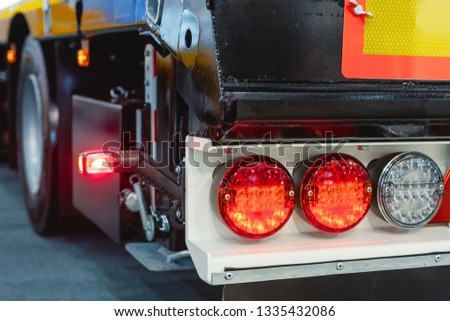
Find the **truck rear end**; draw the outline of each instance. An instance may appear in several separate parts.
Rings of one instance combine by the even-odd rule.
[[[46,178],[52,188],[43,189],[40,209],[29,203],[32,220],[40,222],[39,234],[48,227],[49,203],[63,211],[69,206],[87,217],[151,270],[163,271],[192,268],[189,256],[201,279],[212,285],[222,285],[450,265],[449,210],[448,182],[450,136],[449,81],[450,55],[445,3],[440,0],[395,5],[373,0],[341,0],[319,1],[273,0],[149,1],[135,1],[131,13],[115,2],[111,12],[95,1],[56,2],[45,10],[53,19],[44,21],[51,29],[30,29],[33,46],[42,48],[47,72],[49,110],[57,110],[56,136],[47,135],[42,144],[52,141],[51,153],[42,157],[58,164]],[[18,105],[13,98],[9,111],[26,109],[20,101],[33,96],[23,95],[28,86],[17,87]],[[65,30],[57,24],[61,10],[73,18]],[[21,39],[12,37],[5,49],[22,48]],[[10,80],[20,76],[16,65],[9,63]],[[442,19],[435,19],[433,8],[441,8]],[[10,122],[21,124],[20,114]],[[10,83],[9,95],[17,95]],[[35,79],[27,73],[22,79]]]
[[[187,243],[202,279],[213,284],[223,284],[444,265],[448,264],[448,214],[444,178],[448,170],[448,75],[445,71],[449,62],[445,55],[445,34],[430,13],[428,5],[400,7],[368,1],[332,1],[320,2],[276,1],[252,2],[215,1],[212,13],[222,101],[221,121],[210,141],[189,137],[187,147]],[[269,174],[257,171],[266,161],[265,156],[277,162],[267,165],[286,170],[290,179],[278,182],[279,186],[294,186],[276,194]],[[424,24],[411,25],[412,17]],[[213,116],[215,110],[206,110]]]

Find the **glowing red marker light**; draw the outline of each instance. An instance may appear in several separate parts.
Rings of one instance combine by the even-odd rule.
[[[348,155],[342,154],[330,154],[318,158],[307,172],[304,178],[300,193],[302,210],[309,222],[319,230],[330,233],[339,233],[347,231],[355,227],[366,215],[371,205],[372,189],[372,183],[369,174],[363,165],[356,159]]]
[[[295,188],[289,172],[278,162],[268,157],[257,155],[243,158],[234,163],[233,167],[227,171],[221,182],[218,193],[218,203],[221,216],[232,231],[241,236],[256,239],[267,237],[279,231],[289,219],[293,211],[295,203]]]
[[[88,175],[94,175],[103,174],[114,173],[114,163],[115,159],[111,153],[105,153],[100,152],[96,153],[86,153],[79,155],[78,160],[78,168],[79,172]]]

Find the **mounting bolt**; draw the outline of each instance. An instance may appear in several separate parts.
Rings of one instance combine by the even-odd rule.
[[[372,187],[367,187],[367,192],[370,193],[372,192]]]
[[[227,201],[231,199],[231,198],[230,194],[226,194],[224,197],[226,201],[227,199]]]
[[[337,262],[336,269],[340,271],[344,269],[344,264],[341,262],[339,262],[338,264]]]
[[[225,274],[225,280],[229,280],[228,281],[233,279],[233,273],[229,272]]]
[[[295,193],[292,189],[290,192],[289,190],[289,195],[290,197],[294,197],[295,195]]]
[[[182,170],[181,167],[182,166],[176,166],[175,171],[177,175],[180,175]]]
[[[435,262],[440,262],[442,258],[441,259],[441,255],[436,255],[435,258]]]
[[[309,190],[307,194],[310,198],[311,197],[315,194],[314,193],[311,189],[310,192]]]
[[[181,219],[182,213],[180,212],[182,211],[178,209],[177,211],[176,209],[176,215],[177,219]]]

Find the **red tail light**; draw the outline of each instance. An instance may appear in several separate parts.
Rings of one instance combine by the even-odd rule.
[[[122,172],[132,172],[137,168],[139,161],[139,150],[130,150],[124,151],[122,150],[113,152],[93,151],[85,152],[78,155],[78,169],[79,173],[87,175],[98,175]]]
[[[295,190],[292,178],[287,170],[278,162],[268,157],[256,155],[242,158],[234,164],[232,168],[227,171],[221,182],[218,193],[218,205],[222,217],[232,231],[241,236],[257,239],[269,236],[280,230],[290,217],[295,205]]]
[[[371,205],[372,189],[372,185],[370,177],[364,166],[356,159],[348,155],[342,154],[330,154],[318,158],[306,173],[301,189],[300,193],[302,209],[308,221],[319,230],[331,233],[340,233],[351,229],[357,225],[366,215]]]
[[[78,166],[79,172],[88,175],[112,173],[114,172],[114,162],[115,160],[112,153],[105,153],[99,152],[97,153],[87,153],[79,155],[78,160]]]

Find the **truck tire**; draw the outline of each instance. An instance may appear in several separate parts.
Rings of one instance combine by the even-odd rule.
[[[45,235],[55,233],[59,223],[56,208],[56,187],[51,174],[57,172],[53,170],[55,150],[55,143],[50,140],[52,125],[50,120],[51,110],[50,93],[45,60],[42,48],[38,41],[28,35],[24,44],[21,58],[17,90],[17,113],[16,122],[18,168],[24,190],[24,196],[30,220],[35,231],[40,234]]]

